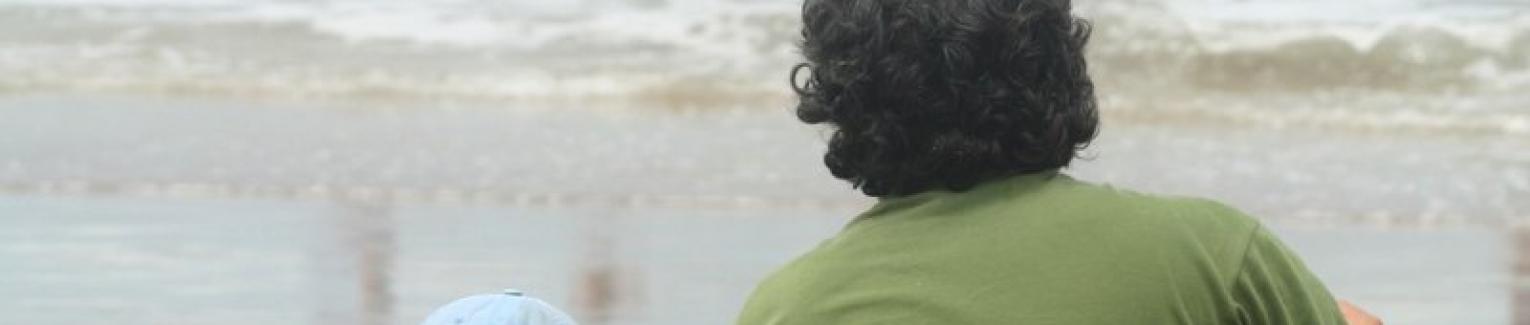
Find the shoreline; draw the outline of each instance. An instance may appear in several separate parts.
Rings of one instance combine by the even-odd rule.
[[[38,96],[0,98],[0,142],[0,193],[19,195],[115,196],[196,199],[276,199],[482,206],[567,206],[712,208],[741,209],[786,206],[849,209],[869,202],[821,167],[825,128],[798,123],[789,109],[731,108],[657,113],[640,105],[598,107],[557,105],[522,107],[489,106],[482,103],[389,103],[373,105],[280,101],[245,102],[211,99]],[[1082,179],[1152,193],[1204,197],[1234,205],[1266,220],[1302,225],[1359,224],[1385,228],[1500,227],[1530,219],[1530,203],[1518,199],[1530,191],[1530,140],[1475,133],[1373,132],[1294,125],[1283,128],[1251,126],[1235,123],[1133,118],[1123,124],[1107,110],[1104,131],[1069,172]]]
[[[551,109],[598,112],[673,114],[703,114],[736,111],[777,111],[793,115],[796,98],[789,92],[763,90],[677,91],[660,89],[626,94],[525,96],[437,96],[427,95],[365,96],[343,95],[337,96],[271,93],[251,94],[229,93],[198,93],[73,90],[0,92],[0,104],[14,100],[53,102],[80,101],[79,94],[100,98],[82,102],[121,100],[130,105],[159,102],[177,104],[204,103],[215,107],[237,102],[241,106],[287,107],[298,106],[345,110],[383,109],[388,110],[547,110]],[[1530,111],[1487,111],[1470,114],[1442,111],[1438,108],[1355,109],[1283,108],[1251,106],[1253,102],[1224,102],[1218,99],[1187,100],[1164,97],[1102,94],[1100,101],[1100,117],[1108,125],[1137,126],[1174,126],[1235,129],[1248,128],[1334,131],[1343,133],[1388,135],[1530,136]],[[1211,91],[1208,98],[1268,97],[1301,100],[1313,94],[1231,94]],[[1365,98],[1376,94],[1356,94],[1342,97]],[[1385,104],[1356,102],[1361,107]],[[1343,107],[1343,101],[1330,104]]]

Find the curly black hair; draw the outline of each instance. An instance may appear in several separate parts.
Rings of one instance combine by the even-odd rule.
[[[796,111],[799,120],[811,124],[829,123],[834,129],[824,161],[834,176],[848,181],[867,195],[875,197],[901,196],[932,190],[963,191],[989,179],[1064,168],[1096,136],[1099,122],[1093,84],[1087,73],[1084,50],[1092,28],[1088,22],[1072,15],[1070,0],[807,0],[803,7],[802,51],[807,61],[792,71],[792,83],[800,98]]]

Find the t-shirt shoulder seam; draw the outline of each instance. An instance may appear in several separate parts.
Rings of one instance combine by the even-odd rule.
[[[1255,222],[1250,228],[1243,237],[1242,244],[1243,247],[1239,250],[1240,252],[1236,257],[1236,264],[1229,278],[1224,285],[1229,288],[1235,285],[1238,280],[1246,269],[1249,262],[1249,256],[1254,246],[1254,241],[1257,240],[1258,233],[1263,228],[1263,224]]]

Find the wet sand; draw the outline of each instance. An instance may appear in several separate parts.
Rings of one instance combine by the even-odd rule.
[[[24,324],[84,323],[107,318],[121,324],[378,324],[367,319],[412,325],[436,306],[465,295],[518,287],[566,308],[589,324],[603,317],[610,324],[723,324],[731,320],[755,281],[780,264],[834,232],[851,211],[808,209],[632,209],[402,206],[387,209],[292,201],[64,198],[0,196],[0,259],[10,261],[0,272],[0,322]],[[1361,227],[1316,228],[1282,227],[1280,233],[1328,283],[1335,294],[1363,303],[1395,324],[1506,324],[1508,317],[1508,248],[1502,234],[1486,229],[1387,231]],[[361,229],[377,226],[380,218],[391,219],[385,263],[366,263],[368,249],[345,239]],[[378,291],[368,274],[383,274],[384,290]],[[384,308],[367,304],[376,301],[392,302]],[[360,212],[367,220],[351,219]]]
[[[788,110],[755,108],[673,111],[558,103],[535,107],[498,107],[481,103],[331,104],[31,96],[0,99],[0,197],[0,260],[15,261],[0,267],[0,323],[75,323],[107,318],[126,324],[416,323],[431,308],[461,296],[514,286],[572,310],[580,319],[593,324],[715,324],[728,322],[757,278],[826,237],[869,202],[830,178],[819,164],[821,131],[794,123]],[[1217,198],[1266,218],[1337,292],[1387,316],[1391,324],[1504,324],[1509,320],[1511,251],[1506,226],[1530,214],[1530,151],[1525,139],[1490,135],[1374,133],[1347,130],[1250,128],[1189,122],[1156,124],[1114,121],[1073,172],[1079,178],[1152,191]]]

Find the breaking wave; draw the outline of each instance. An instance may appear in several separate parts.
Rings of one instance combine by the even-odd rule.
[[[76,0],[57,2],[0,0],[0,93],[59,92],[111,92],[282,97],[364,97],[530,99],[633,98],[748,100],[788,97],[784,73],[796,60],[797,1],[588,0],[579,2],[448,0],[405,2],[338,0],[303,2],[284,1]],[[1291,106],[1331,105],[1337,116],[1382,116],[1381,121],[1411,114],[1506,116],[1499,130],[1522,133],[1530,79],[1530,6],[1488,1],[1463,1],[1444,11],[1410,0],[1377,1],[1396,12],[1347,20],[1276,15],[1281,2],[1202,0],[1115,0],[1080,4],[1082,14],[1094,21],[1097,29],[1091,51],[1094,76],[1115,105],[1139,110],[1192,102],[1211,111],[1223,105],[1265,115],[1304,111]]]

